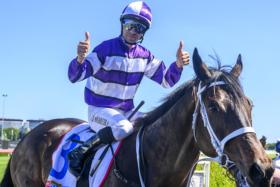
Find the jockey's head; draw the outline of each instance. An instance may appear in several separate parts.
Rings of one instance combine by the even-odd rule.
[[[121,25],[122,23],[122,32],[121,34],[123,38],[126,43],[131,45],[142,42],[145,32],[150,28],[152,21],[152,15],[151,10],[147,4],[145,2],[141,1],[137,1],[131,3],[126,6],[122,13],[120,17]]]
[[[278,139],[275,146],[275,149],[277,153],[280,153],[280,139]]]

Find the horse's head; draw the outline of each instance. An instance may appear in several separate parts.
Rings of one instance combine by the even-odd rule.
[[[220,68],[216,69],[207,67],[202,61],[196,48],[193,55],[193,65],[197,78],[198,84],[196,92],[196,107],[194,115],[193,128],[196,141],[200,150],[208,156],[212,157],[216,157],[220,164],[229,169],[236,178],[243,176],[241,180],[251,186],[258,187],[262,187],[269,186],[269,181],[273,173],[271,165],[271,161],[266,154],[252,127],[252,120],[251,116],[252,104],[248,98],[244,94],[240,84],[238,78],[242,70],[242,65],[241,56],[240,54],[235,65],[230,71]]]

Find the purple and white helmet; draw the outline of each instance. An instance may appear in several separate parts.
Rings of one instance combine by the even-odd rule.
[[[145,2],[141,1],[136,1],[127,5],[123,11],[120,18],[121,22],[125,19],[132,19],[136,20],[145,25],[149,28],[150,28],[152,21],[152,14],[151,10],[147,4]]]

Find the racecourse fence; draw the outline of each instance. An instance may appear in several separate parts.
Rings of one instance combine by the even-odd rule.
[[[209,187],[210,183],[210,166],[211,162],[207,161],[201,161],[197,164],[202,166],[201,169],[195,171],[191,179],[191,183],[190,186],[193,187]],[[205,158],[204,156],[203,158]]]

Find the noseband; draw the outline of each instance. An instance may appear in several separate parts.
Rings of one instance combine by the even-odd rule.
[[[206,85],[202,87],[202,83],[200,81],[198,88],[197,95],[198,99],[193,115],[192,127],[195,140],[197,142],[195,131],[196,131],[196,125],[197,117],[200,111],[200,113],[203,121],[204,127],[206,127],[211,139],[211,143],[215,150],[217,154],[217,157],[212,158],[208,158],[207,160],[214,161],[218,162],[221,166],[230,169],[230,168],[235,166],[235,163],[229,159],[229,158],[224,152],[224,148],[227,142],[240,135],[247,133],[255,133],[254,129],[251,127],[243,127],[236,130],[230,133],[221,140],[217,137],[213,129],[209,120],[206,108],[204,103],[202,99],[202,93],[209,88],[215,86],[223,85],[227,84],[223,81],[217,81],[207,85]],[[244,187],[249,186],[246,180],[246,178],[241,176],[241,177],[236,179],[238,182],[240,186]],[[200,159],[198,162],[201,161]],[[189,181],[190,183],[190,178]]]

